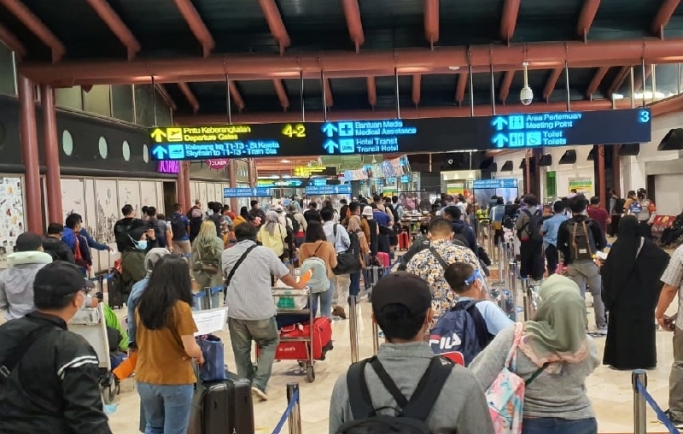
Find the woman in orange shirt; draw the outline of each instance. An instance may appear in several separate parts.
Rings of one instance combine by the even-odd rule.
[[[145,291],[140,298],[136,313],[138,357],[136,373],[137,386],[144,412],[146,423],[145,434],[185,434],[188,428],[196,377],[193,370],[192,359],[196,359],[198,365],[204,362],[201,350],[194,338],[197,328],[192,315],[192,286],[187,261],[178,255],[169,255],[160,259],[155,265]]]

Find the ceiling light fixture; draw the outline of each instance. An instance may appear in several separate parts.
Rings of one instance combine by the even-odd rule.
[[[291,162],[290,160],[284,159],[279,162],[286,164],[287,164]]]
[[[460,70],[461,67],[459,66],[449,66],[448,69],[452,71],[455,71]]]

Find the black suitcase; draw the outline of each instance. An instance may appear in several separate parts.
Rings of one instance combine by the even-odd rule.
[[[254,434],[255,430],[253,404],[251,390],[251,383],[245,379],[241,379],[232,373],[228,373],[228,379],[222,382],[206,383],[198,383],[194,399],[188,434]]]

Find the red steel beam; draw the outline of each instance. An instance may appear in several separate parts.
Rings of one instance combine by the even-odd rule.
[[[630,66],[622,66],[609,88],[607,94],[610,98],[619,88],[628,75],[630,71]]]
[[[501,84],[500,89],[499,96],[499,100],[505,105],[507,98],[509,94],[510,88],[516,71],[509,70],[511,71],[506,71]]]
[[[347,25],[350,38],[355,45],[356,52],[360,52],[360,47],[364,44],[365,40],[358,0],[342,0],[342,5]]]
[[[270,31],[280,48],[280,53],[283,54],[285,49],[291,44],[290,38],[287,31],[278,8],[274,0],[259,0],[259,3],[270,30]]]
[[[325,102],[327,107],[331,107],[334,105],[332,92],[329,79],[325,78],[323,81],[323,90],[325,94]]]
[[[683,94],[679,94],[656,102],[650,105],[651,113],[653,117],[660,116],[671,113],[679,112],[683,111]]]
[[[682,0],[663,0],[653,20],[651,27],[651,32],[659,37],[663,39],[664,37],[664,29],[669,22],[672,16]]]
[[[234,81],[229,81],[229,90],[231,98],[240,113],[244,109],[245,105],[244,101]]]
[[[177,111],[177,106],[172,98],[163,84],[155,84],[156,88],[159,93],[166,103],[171,107],[173,111]]]
[[[373,76],[366,77],[368,97],[368,101],[370,106],[374,108],[377,104],[377,95],[375,77]]]
[[[19,58],[25,57],[27,53],[25,47],[17,37],[8,29],[4,25],[0,24],[0,42],[7,46],[11,51],[14,51]]]
[[[465,97],[465,93],[468,85],[469,72],[465,71],[458,74],[458,79],[456,89],[456,93],[455,98],[459,105],[462,105]]]
[[[475,72],[488,72],[493,65],[494,71],[522,69],[522,62],[529,62],[529,69],[546,69],[563,68],[566,62],[574,68],[633,65],[638,64],[644,59],[648,63],[683,63],[683,38],[584,42],[554,42],[502,45],[438,48],[433,50],[417,49],[378,51],[314,53],[275,56],[266,54],[219,55],[206,58],[152,59],[126,61],[76,61],[50,65],[43,63],[23,62],[19,71],[39,84],[79,85],[84,84],[117,84],[125,80],[131,83],[147,82],[152,74],[158,82],[196,81],[223,81],[226,73],[236,80],[258,80],[278,78],[299,78],[301,73],[318,77],[322,68],[327,78],[393,75],[395,67],[400,75],[448,73],[451,66],[472,67]]]
[[[0,0],[0,3],[30,30],[42,42],[52,50],[52,59],[53,63],[59,62],[65,53],[66,50],[63,44],[45,24],[19,0]]]
[[[471,116],[470,107],[420,107],[418,108],[401,108],[401,117],[405,119],[467,117]],[[253,124],[301,121],[301,114],[297,112],[280,113],[275,112],[271,113],[243,113],[233,115],[233,122],[238,123]],[[328,120],[370,119],[393,119],[396,115],[395,110],[361,110],[357,111],[328,111]],[[497,107],[496,114],[525,113],[532,113],[550,111],[566,111],[566,102],[552,102],[544,105],[534,104],[528,106],[517,104]],[[224,114],[218,115],[176,116],[175,120],[178,125],[213,125],[224,124],[226,119]],[[608,100],[590,101],[572,101],[571,106],[572,110],[579,111],[606,110],[612,109],[612,102]],[[306,121],[317,122],[323,122],[323,112],[306,112]],[[475,116],[491,116],[491,110],[489,105],[475,106]],[[623,109],[630,108],[630,102],[625,100],[616,101],[618,108]]]
[[[416,74],[412,76],[412,101],[415,106],[419,106],[421,98],[421,74]]]
[[[577,25],[577,33],[586,43],[588,36],[589,32],[597,12],[600,4],[600,0],[584,0]]]
[[[429,42],[432,49],[434,45],[439,39],[439,0],[424,0],[424,23],[425,37]]]
[[[286,91],[283,84],[282,80],[278,79],[274,79],[273,82],[277,96],[284,111],[285,111],[289,108],[290,104]]]
[[[201,18],[198,12],[190,0],[175,0],[176,5],[193,33],[202,46],[204,57],[208,57],[213,49],[215,48],[215,42],[210,32]]]
[[[600,67],[596,72],[591,81],[586,91],[586,96],[591,99],[592,94],[596,92],[601,84],[604,77],[609,70],[609,67]]]
[[[185,97],[192,108],[194,114],[199,111],[200,106],[198,101],[191,90],[186,82],[179,82],[177,84],[179,88]]]
[[[555,68],[551,73],[548,79],[544,88],[543,94],[543,98],[548,102],[551,96],[560,77],[564,70],[563,68]]]
[[[520,6],[522,0],[505,0],[503,8],[501,23],[501,37],[504,42],[509,43],[513,36],[515,29]]]
[[[87,0],[90,5],[100,17],[108,26],[126,48],[128,60],[132,60],[141,49],[141,45],[126,25],[121,19],[118,14],[114,11],[106,0]]]

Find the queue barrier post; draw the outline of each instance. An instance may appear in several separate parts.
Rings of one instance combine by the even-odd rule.
[[[632,373],[632,383],[634,398],[634,434],[646,434],[646,401],[645,397],[638,388],[638,382],[645,387],[647,386],[647,373],[643,370],[634,370]]]
[[[514,317],[513,319],[516,323],[518,315],[517,307],[519,300],[517,272],[517,265],[513,257],[509,262],[509,271],[508,275],[509,283],[509,290],[512,298],[514,310]]]
[[[372,323],[372,333],[373,355],[377,355],[378,354],[379,346],[379,329],[377,323],[376,323],[373,318]]]
[[[359,342],[358,330],[357,309],[357,301],[355,296],[350,296],[348,300],[349,306],[349,321],[350,341],[351,363],[357,363],[359,358],[358,352]]]
[[[288,419],[289,434],[302,434],[302,429],[300,405],[299,383],[287,383],[287,397],[288,403],[291,407],[291,412]]]
[[[506,257],[503,243],[499,242],[497,247],[498,253],[499,276],[498,283],[503,285],[506,281],[504,280],[505,276],[504,275],[506,271]]]

